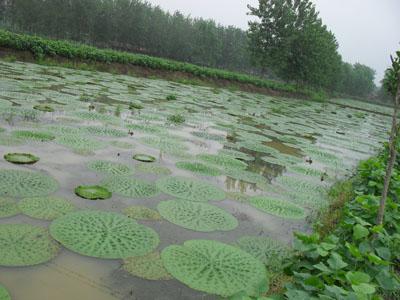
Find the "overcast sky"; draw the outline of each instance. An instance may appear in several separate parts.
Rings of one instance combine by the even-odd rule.
[[[384,70],[390,65],[389,54],[394,52],[400,48],[400,0],[312,0],[316,5],[324,22],[336,36],[340,46],[339,51],[345,61],[353,63],[358,62],[368,65],[377,71],[377,82],[382,79]],[[148,0],[149,2],[172,12],[178,10],[185,14],[195,17],[211,18],[224,25],[233,25],[247,30],[247,23],[250,17],[246,15],[247,11],[247,3],[256,6],[259,0]]]

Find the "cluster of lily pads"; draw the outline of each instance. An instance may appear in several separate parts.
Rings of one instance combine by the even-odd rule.
[[[357,161],[373,153],[385,136],[390,119],[385,110],[377,110],[377,114],[358,111],[363,108],[356,102],[338,109],[344,101],[334,100],[338,104],[303,101],[285,101],[262,95],[250,95],[240,92],[221,90],[217,93],[206,87],[190,87],[164,81],[41,66],[32,64],[0,62],[0,146],[5,147],[4,159],[20,166],[0,168],[0,218],[12,218],[20,214],[49,222],[48,227],[25,224],[0,224],[0,266],[32,266],[52,260],[64,248],[82,255],[104,259],[120,259],[123,270],[135,276],[150,280],[177,280],[195,290],[227,297],[242,292],[257,297],[261,287],[268,287],[268,273],[279,270],[283,259],[291,254],[290,246],[266,236],[239,236],[229,244],[214,240],[190,240],[160,249],[160,235],[151,227],[151,222],[163,222],[184,231],[212,234],[238,231],[242,221],[229,208],[229,201],[236,201],[235,206],[244,211],[254,210],[274,220],[304,223],[311,210],[320,209],[329,204],[325,189],[336,179],[348,173]],[[69,191],[76,202],[56,196],[60,183],[41,168],[42,160],[35,154],[16,151],[21,146],[33,146],[38,150],[51,146],[85,160],[85,172],[92,172],[98,180],[95,184],[77,186]],[[119,212],[98,209],[96,200],[117,201],[121,198],[127,200]],[[111,149],[116,157],[105,160],[98,157]],[[0,299],[7,299],[8,292],[0,285]],[[88,204],[95,206],[94,210],[80,209]],[[129,163],[120,158],[120,153],[129,158]]]

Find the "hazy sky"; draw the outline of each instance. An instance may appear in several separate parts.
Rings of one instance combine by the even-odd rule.
[[[335,34],[340,46],[339,51],[345,61],[353,63],[358,62],[368,65],[377,71],[377,82],[383,77],[383,73],[390,63],[389,54],[394,52],[400,48],[400,0],[312,0],[316,5],[324,22]],[[247,30],[247,23],[250,17],[246,15],[247,11],[247,3],[256,6],[259,0],[147,0],[151,3],[157,5],[172,12],[178,10],[185,14],[189,14],[194,17],[211,18],[224,25],[234,25]]]

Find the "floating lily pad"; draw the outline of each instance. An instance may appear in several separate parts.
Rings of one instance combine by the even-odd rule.
[[[304,209],[294,204],[284,200],[278,200],[263,196],[256,196],[250,198],[250,204],[260,210],[267,213],[280,217],[290,219],[301,219],[305,218],[305,213]]]
[[[9,146],[7,147],[15,146],[19,146],[24,144],[24,139],[19,138],[12,135],[8,135],[6,134],[0,133],[0,145],[3,146]]]
[[[25,153],[9,153],[4,155],[4,159],[9,162],[16,164],[33,164],[39,161],[41,159],[40,158],[31,154]]]
[[[133,160],[134,159],[138,161],[150,163],[151,162],[153,162],[157,159],[154,157],[149,155],[143,154],[137,154],[133,156]]]
[[[56,197],[37,197],[33,198],[26,198],[19,202],[18,206],[22,213],[31,217],[34,218],[46,220],[53,220],[75,210],[75,206],[69,201],[62,198]]]
[[[87,165],[90,170],[94,171],[108,175],[130,175],[134,173],[134,170],[128,166],[124,164],[114,162],[110,161],[100,160],[96,160],[88,163]]]
[[[261,262],[246,252],[238,248],[215,241],[207,240],[191,240],[185,242],[183,246],[177,245],[173,245],[166,248],[162,251],[161,256],[163,262],[166,269],[173,277],[187,285],[193,289],[213,294],[224,296],[230,296],[243,291],[250,295],[255,294],[255,289],[263,284],[268,285],[265,267]]]
[[[186,201],[184,200],[171,200],[169,201],[163,201],[159,203],[157,207],[161,215],[170,222],[179,226],[196,231],[206,232],[219,231],[229,231],[235,229],[238,225],[238,221],[232,215],[220,208],[206,203]]]
[[[34,226],[26,224],[0,224],[0,240],[2,241],[0,244],[0,265],[12,267],[37,265],[48,261],[57,255],[60,248],[58,245],[50,236],[47,229],[39,226]]]
[[[20,170],[6,169],[0,169],[0,196],[17,197],[28,197],[45,196],[50,194],[57,190],[58,184],[56,180],[51,177],[38,172],[24,171]]]
[[[20,211],[17,204],[14,200],[0,198],[0,218],[12,217],[20,213]]]
[[[124,137],[128,135],[127,133],[121,130],[113,128],[101,126],[86,126],[80,128],[80,131],[85,134],[100,136],[113,137]]]
[[[79,186],[75,188],[75,194],[82,198],[92,200],[104,200],[108,199],[112,197],[112,193],[106,188],[105,187],[96,185],[97,186]]]
[[[159,243],[159,239],[158,235],[153,229],[139,224],[132,219],[120,214],[110,212],[98,211],[78,211],[66,215],[53,221],[50,226],[50,232],[53,237],[68,249],[83,255],[95,257],[112,259],[125,258],[133,256],[142,256],[154,250]]]
[[[212,164],[218,167],[223,168],[227,168],[234,169],[232,168],[241,169],[246,169],[248,165],[244,162],[227,155],[219,155],[205,154],[201,154],[196,156],[198,159],[207,163]]]
[[[238,160],[250,161],[254,161],[255,159],[254,157],[246,153],[239,151],[231,149],[224,148],[224,149],[219,150],[218,154],[228,156],[230,156]]]
[[[246,236],[239,239],[236,243],[238,247],[252,255],[258,259],[264,264],[272,271],[277,271],[282,269],[283,260],[289,257],[292,252],[288,246],[281,242],[267,237]]]
[[[149,280],[169,280],[174,278],[166,271],[163,265],[159,252],[154,252],[147,255],[143,256],[132,257],[124,259],[123,268],[126,271],[135,276]]]
[[[63,146],[67,147],[80,154],[86,155],[89,154],[93,154],[94,151],[104,148],[106,145],[106,143],[97,140],[82,136],[70,134],[65,134],[67,135],[62,135],[57,137],[56,142]]]
[[[305,180],[301,178],[297,178],[292,176],[281,176],[276,179],[276,181],[287,189],[288,189],[300,194],[308,194],[312,193],[319,194],[322,196],[324,192],[325,191],[323,186],[318,183]]]
[[[157,187],[165,193],[178,198],[188,200],[190,201],[205,202],[212,200],[216,201],[218,200],[222,200],[226,197],[224,191],[217,187],[204,181],[197,180],[183,177],[175,176],[177,177],[168,177],[157,180]]]
[[[54,135],[48,132],[40,131],[20,130],[16,130],[11,133],[13,136],[19,139],[24,140],[30,140],[40,142],[46,142],[51,141],[55,139]]]
[[[44,104],[38,104],[40,105],[35,105],[33,108],[33,109],[45,112],[53,112],[55,111],[54,108],[48,105]]]
[[[158,164],[141,163],[135,166],[137,171],[145,173],[149,173],[159,175],[170,175],[172,172],[167,168]]]
[[[123,214],[131,218],[141,220],[161,220],[162,218],[160,214],[156,211],[147,207],[143,206],[132,206],[128,207],[123,210]]]
[[[11,300],[11,297],[6,288],[0,284],[0,300]]]
[[[155,185],[155,184],[147,182],[143,180],[138,179],[124,176],[112,176],[105,179],[102,184],[112,192],[118,194],[122,196],[133,198],[140,198],[144,197],[147,198],[155,196],[160,193]]]
[[[208,176],[218,176],[222,174],[220,170],[217,168],[212,166],[197,162],[177,162],[176,165],[177,168],[193,172],[201,175]]]

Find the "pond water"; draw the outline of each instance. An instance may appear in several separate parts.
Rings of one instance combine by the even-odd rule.
[[[167,81],[43,66],[34,64],[0,62],[0,156],[13,152],[32,153],[41,160],[33,165],[16,165],[0,159],[0,172],[12,169],[44,174],[57,181],[58,187],[48,193],[66,199],[79,210],[96,210],[123,213],[127,207],[139,205],[156,210],[160,202],[177,198],[184,188],[180,184],[188,178],[193,179],[191,189],[200,181],[208,183],[205,189],[190,190],[188,195],[225,211],[238,222],[234,229],[205,232],[199,228],[205,224],[198,220],[195,230],[174,223],[183,222],[179,218],[173,223],[165,219],[137,222],[155,230],[161,240],[156,251],[161,251],[167,246],[195,239],[215,240],[234,245],[238,239],[246,236],[265,237],[290,245],[294,231],[310,231],[309,220],[314,212],[330,204],[325,192],[334,181],[351,174],[358,161],[375,153],[385,139],[390,122],[389,111],[370,104],[363,111],[363,105],[355,101],[334,100],[338,103],[318,103],[302,100],[286,99],[206,87],[183,85]],[[47,262],[31,266],[9,267],[1,265],[4,254],[0,253],[0,281],[15,300],[72,299],[219,299],[217,296],[194,290],[175,279],[154,281],[132,275],[123,269],[123,259],[104,259],[81,255],[62,247],[59,253]],[[157,191],[149,195],[128,196],[123,192],[130,187],[118,187],[107,183],[113,194],[111,199],[100,201],[86,200],[75,195],[74,190],[78,185],[98,185],[111,179],[138,179]],[[22,213],[2,218],[0,209],[0,229],[3,224],[28,224],[48,227],[52,222],[31,217]],[[119,177],[106,167],[96,172],[88,163],[97,161],[108,161],[127,166],[131,173]],[[0,182],[0,197],[11,196],[13,201],[20,202],[29,195],[12,194],[5,183]],[[160,179],[179,176],[173,191],[161,187]],[[146,154],[156,157],[156,163],[142,163],[131,158],[136,154]],[[261,207],[252,199],[261,195],[273,200],[279,204]],[[226,194],[218,202],[207,198],[209,191],[215,187]],[[37,186],[29,187],[30,182],[23,182],[16,178],[13,190],[29,188],[35,193]],[[32,107],[47,105],[53,108],[54,112],[43,112]],[[172,121],[174,115],[181,115],[186,120],[181,124]],[[0,234],[0,249],[8,240]]]

